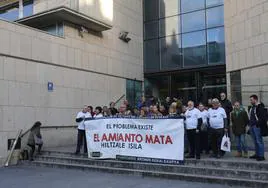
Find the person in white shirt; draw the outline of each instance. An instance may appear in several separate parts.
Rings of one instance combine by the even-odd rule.
[[[208,112],[205,108],[205,107],[201,102],[198,107],[198,108],[200,111],[202,119],[202,122],[200,136],[200,146],[201,154],[204,150],[205,151],[207,155],[209,153],[209,149],[208,145],[209,147],[208,140],[209,142],[208,135],[208,126],[207,122],[208,116]]]
[[[77,141],[77,145],[75,154],[80,154],[80,150],[82,145],[84,145],[84,152],[86,155],[87,151],[87,146],[86,139],[85,126],[84,122],[86,118],[92,118],[91,113],[90,115],[88,106],[84,106],[83,110],[78,113],[76,117],[76,121],[78,124],[78,130]]]
[[[102,112],[102,108],[99,106],[98,105],[95,109],[95,113],[94,118],[102,118],[103,116]]]
[[[220,108],[220,103],[218,99],[216,99],[216,98],[212,100],[212,108],[209,109],[208,114],[208,124],[210,128],[209,130],[209,134],[212,148],[213,153],[211,156],[211,157],[220,158],[223,156],[223,152],[220,149],[221,141],[224,134],[224,132],[228,133],[227,124],[227,116],[225,111],[221,106]]]
[[[185,113],[185,118],[186,118],[185,122],[187,135],[190,147],[190,152],[188,156],[185,157],[187,158],[193,158],[200,159],[200,130],[202,122],[202,119],[200,111],[196,108],[194,107],[194,103],[193,101],[189,101],[188,104],[188,108],[186,112]]]

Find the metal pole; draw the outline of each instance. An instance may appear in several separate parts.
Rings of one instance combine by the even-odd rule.
[[[13,144],[10,152],[8,156],[4,166],[7,167],[9,166],[9,163],[13,154],[15,148],[19,138],[22,132],[22,130],[20,130],[17,135],[15,140]]]

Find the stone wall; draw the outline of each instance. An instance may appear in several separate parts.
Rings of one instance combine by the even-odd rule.
[[[242,100],[244,104],[248,104],[248,96],[253,93],[258,94],[268,105],[267,97],[268,92],[267,88],[268,84],[268,12],[268,0],[225,0],[225,25],[226,51],[227,61],[226,63],[227,67],[228,91],[230,96],[230,72],[234,71],[241,70],[242,88]]]
[[[98,34],[84,33],[83,37],[79,36],[78,30],[67,22],[64,27],[64,37],[57,37],[46,33],[42,31],[17,24],[3,21],[0,20],[0,87],[1,87],[0,98],[0,165],[7,155],[7,138],[14,138],[19,129],[28,130],[35,121],[39,120],[46,126],[66,126],[75,124],[74,119],[77,112],[82,108],[84,104],[97,105],[107,105],[111,100],[116,100],[121,96],[126,93],[126,79],[135,79],[143,81],[143,53],[142,0],[134,1],[114,0],[114,23],[112,29]],[[117,38],[121,30],[130,32],[131,41],[126,43]],[[49,139],[58,133],[55,129],[51,135],[46,130],[46,146],[56,146],[54,139]],[[54,82],[54,91],[49,93],[47,87],[48,82]],[[69,131],[64,140],[72,135]],[[56,143],[63,144],[62,139]],[[76,139],[70,138],[71,142]]]
[[[57,7],[64,6],[73,9],[86,15],[97,20],[105,23],[111,25],[113,24],[113,11],[114,1],[112,0],[35,0],[34,3],[34,14],[44,11],[52,9]]]

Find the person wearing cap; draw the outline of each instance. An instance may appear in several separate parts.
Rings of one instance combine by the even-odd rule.
[[[90,112],[88,111],[90,111],[89,107],[85,105],[82,111],[79,112],[76,117],[76,121],[78,124],[78,130],[77,141],[77,145],[75,154],[79,154],[80,152],[81,146],[84,145],[84,153],[86,154],[87,152],[87,146],[86,139],[85,126],[84,122],[86,118],[92,118],[92,116]],[[84,144],[83,143],[84,141]]]
[[[200,111],[196,108],[194,107],[194,103],[193,101],[189,101],[188,104],[188,108],[186,112],[185,113],[186,120],[185,121],[187,135],[190,147],[190,152],[188,156],[185,157],[187,158],[193,158],[200,159],[200,130],[202,123],[202,119]]]
[[[220,149],[221,145],[221,141],[225,131],[226,134],[228,131],[227,127],[228,125],[227,120],[227,116],[225,111],[221,106],[220,108],[220,103],[218,99],[214,98],[212,101],[212,109],[211,107],[208,111],[208,120],[207,122],[209,127],[209,132],[211,143],[213,154],[212,153],[211,157],[219,158],[223,156],[223,154],[221,150]]]

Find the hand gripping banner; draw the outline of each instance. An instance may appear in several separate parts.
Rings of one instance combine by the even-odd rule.
[[[184,121],[180,118],[143,119],[135,118],[103,118],[101,119],[94,119],[85,121],[87,144],[89,157],[93,157],[95,153],[99,153],[99,158],[116,158],[117,155],[124,156],[129,156],[153,158],[176,160],[183,160],[184,152]]]

